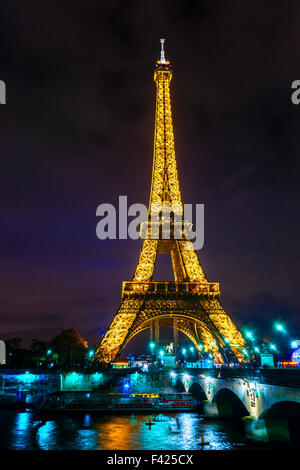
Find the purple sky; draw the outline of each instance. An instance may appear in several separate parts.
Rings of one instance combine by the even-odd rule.
[[[153,69],[159,54],[159,37],[166,37],[166,55],[173,63],[174,74],[171,86],[175,140],[180,180],[184,203],[205,203],[205,245],[198,255],[209,280],[220,282],[223,304],[240,326],[251,324],[261,335],[270,332],[273,319],[282,318],[292,333],[300,330],[296,261],[299,224],[297,217],[297,161],[299,157],[299,132],[300,108],[291,103],[291,82],[299,77],[300,14],[298,1],[268,3],[260,0],[221,2],[210,1],[122,2],[77,1],[47,2],[10,0],[3,5],[0,20],[0,78],[7,84],[7,105],[0,106],[1,178],[1,295],[0,336],[5,339],[12,337],[50,339],[63,328],[76,327],[90,341],[96,341],[100,332],[107,327],[119,305],[122,281],[131,279],[139,255],[140,241],[101,241],[96,238],[96,208],[102,202],[117,203],[119,195],[127,195],[129,204],[136,202],[148,203],[151,176],[155,96]]]

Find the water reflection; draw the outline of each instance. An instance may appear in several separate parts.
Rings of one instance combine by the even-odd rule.
[[[243,432],[235,429],[223,422],[206,421],[197,413],[162,414],[157,417],[153,425],[149,426],[145,424],[149,416],[142,414],[120,415],[105,415],[93,413],[84,414],[64,413],[42,417],[31,411],[23,412],[10,411],[13,415],[0,425],[0,447],[10,449],[41,449],[46,450],[67,449],[92,450],[96,449],[115,450],[141,450],[145,449],[164,450],[230,449],[247,447]],[[201,444],[203,436],[208,445],[203,448]],[[2,420],[4,411],[0,411],[0,423]]]

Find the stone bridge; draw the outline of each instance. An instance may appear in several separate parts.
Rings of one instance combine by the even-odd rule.
[[[245,369],[236,370],[201,370],[193,369],[183,371],[179,373],[172,371],[169,379],[174,389],[191,393],[203,405],[203,413],[206,418],[243,420],[248,437],[263,441],[275,440],[289,442],[293,441],[298,442],[300,435],[300,370],[265,370],[257,372]]]

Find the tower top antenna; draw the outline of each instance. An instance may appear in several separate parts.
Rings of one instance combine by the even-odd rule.
[[[160,61],[162,64],[166,64],[165,53],[164,48],[165,38],[161,38],[160,40],[161,46],[161,52]]]

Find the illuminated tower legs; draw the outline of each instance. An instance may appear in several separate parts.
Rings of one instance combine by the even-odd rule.
[[[150,329],[150,343],[152,343],[153,339],[153,322],[151,322]]]
[[[159,345],[159,321],[157,318],[154,323],[155,327],[155,340],[156,348],[156,352],[158,355]]]
[[[174,318],[173,323],[173,335],[174,345],[174,349],[175,361],[177,357],[178,345],[178,333],[177,320],[178,319]]]

